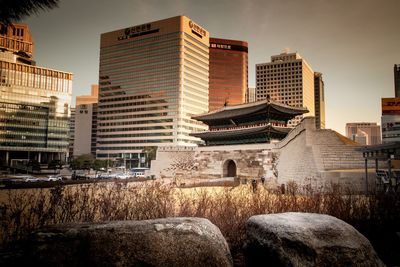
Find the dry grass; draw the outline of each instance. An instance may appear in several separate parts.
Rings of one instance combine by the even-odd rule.
[[[259,185],[256,192],[252,190],[251,185],[243,185],[236,187],[224,187],[176,188],[153,181],[135,187],[128,183],[105,183],[58,187],[52,189],[18,190],[2,190],[1,194],[7,194],[0,197],[0,242],[3,247],[13,241],[24,239],[33,230],[47,225],[54,224],[77,222],[95,222],[115,220],[140,220],[179,216],[202,217],[207,218],[220,228],[230,247],[238,266],[242,262],[241,251],[245,234],[245,223],[252,215],[296,211],[329,214],[344,220],[363,231],[366,222],[378,225],[387,224],[398,225],[400,214],[400,204],[399,197],[395,195],[372,195],[367,197],[353,194],[349,192],[343,193],[338,186],[333,186],[325,193],[314,192],[307,190],[302,195],[298,194],[299,189],[296,184],[289,184],[285,195],[277,191],[269,191]]]

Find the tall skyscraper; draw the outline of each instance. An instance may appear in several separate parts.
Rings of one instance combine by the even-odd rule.
[[[121,160],[128,166],[136,166],[143,156],[143,149],[148,146],[193,146],[201,142],[198,138],[188,136],[191,131],[201,131],[207,129],[205,125],[191,119],[192,115],[208,112],[209,56],[209,32],[186,16],[179,16],[171,18],[130,27],[102,34],[101,36],[99,82],[98,128],[97,157]]]
[[[278,55],[271,56],[271,62],[266,63],[256,64],[256,101],[267,99],[269,96],[271,100],[278,101],[291,106],[300,107],[306,107],[310,112],[299,116],[289,122],[288,125],[293,126],[297,125],[304,116],[315,116],[314,78],[314,72],[308,63],[297,53],[289,53],[285,52]]]
[[[69,134],[69,119],[72,88],[72,73],[64,72],[35,66],[33,59],[33,44],[32,37],[26,24],[14,24],[7,27],[1,24],[0,29],[0,137],[0,160],[2,165],[13,165],[18,162],[24,164],[30,160],[46,163],[53,159],[65,160],[68,154]]]
[[[314,86],[315,94],[314,92],[315,102],[315,116],[316,128],[319,129],[325,129],[325,111],[324,90],[324,82],[322,78],[322,73],[316,72],[314,74]]]
[[[346,123],[346,136],[350,139],[360,144],[365,145],[373,145],[380,144],[381,142],[381,131],[380,126],[376,124],[378,123],[360,122],[362,123]]]
[[[394,67],[394,76],[395,92],[395,97],[400,97],[400,64],[395,64]]]
[[[98,85],[92,85],[91,90],[91,95],[76,96],[75,121],[75,131],[74,135],[75,137],[73,155],[78,156],[85,154],[91,154],[96,157],[97,127],[97,120],[98,98]]]
[[[221,108],[226,105],[234,105],[246,102],[246,93],[248,85],[248,46],[247,42],[241,41],[222,39],[214,38],[210,38],[209,63],[209,111],[212,111]]]

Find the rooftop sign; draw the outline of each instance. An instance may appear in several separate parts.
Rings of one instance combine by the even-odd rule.
[[[192,30],[192,32],[201,38],[204,36],[205,38],[207,33],[206,30],[201,27],[192,21],[190,19],[189,24],[189,26]]]

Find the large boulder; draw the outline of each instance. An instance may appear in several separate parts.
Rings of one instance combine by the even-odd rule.
[[[25,257],[33,266],[153,266],[232,266],[232,258],[227,244],[219,229],[208,220],[201,218],[168,218],[164,219],[137,221],[118,221],[94,224],[73,224],[49,227],[36,232],[33,236],[28,253]]]
[[[247,221],[246,228],[247,235],[244,246],[244,253],[246,262],[246,266],[290,266],[366,266],[370,267],[375,266],[384,266],[368,240],[354,228],[350,225],[339,219],[328,215],[319,214],[290,212],[288,213],[261,215],[253,216]]]

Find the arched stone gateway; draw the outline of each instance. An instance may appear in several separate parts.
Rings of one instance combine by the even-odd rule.
[[[226,160],[223,166],[223,176],[226,177],[236,177],[237,173],[237,168],[236,163],[232,160]]]

